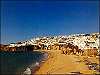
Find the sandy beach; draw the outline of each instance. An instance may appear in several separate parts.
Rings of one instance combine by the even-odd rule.
[[[89,70],[88,65],[87,66],[85,62],[84,61],[84,60],[88,60],[92,62],[98,63],[99,65],[99,60],[95,58],[89,58],[86,56],[81,56],[73,55],[69,55],[61,54],[61,51],[59,50],[53,50],[49,51],[50,50],[46,51],[46,53],[47,51],[49,55],[48,58],[40,67],[35,73],[36,74],[71,74],[75,73],[80,74],[93,74],[96,72],[93,70]]]

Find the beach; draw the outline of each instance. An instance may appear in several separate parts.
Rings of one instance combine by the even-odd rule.
[[[88,64],[87,66],[85,61],[89,61],[94,62],[99,64],[99,59],[97,59],[94,57],[88,58],[87,56],[73,55],[69,55],[61,54],[61,51],[59,50],[46,50],[48,51],[44,51],[47,52],[49,54],[48,57],[48,59],[43,63],[42,64],[37,70],[34,74],[33,72],[33,75],[36,74],[74,74],[72,73],[77,74],[95,74],[95,71],[94,70],[90,70],[88,67]],[[98,74],[97,71],[96,74]]]

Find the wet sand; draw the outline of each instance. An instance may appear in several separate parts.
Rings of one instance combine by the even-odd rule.
[[[46,51],[49,55],[47,60],[43,63],[42,64],[37,70],[35,73],[31,73],[34,75],[35,74],[71,74],[75,73],[80,74],[91,74],[95,73],[93,70],[89,70],[88,65],[85,64],[85,62],[83,62],[85,58],[86,60],[87,56],[81,56],[73,55],[69,55],[61,54],[61,53],[60,49],[59,51],[55,50],[50,50],[52,51]],[[98,60],[96,60],[92,58],[92,59],[98,63]]]

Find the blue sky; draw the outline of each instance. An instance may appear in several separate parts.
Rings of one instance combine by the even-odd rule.
[[[13,42],[17,42],[18,41],[30,39],[30,38],[40,36],[58,35],[74,34],[75,33],[85,33],[98,32],[99,20],[99,3],[96,1],[2,1],[1,14],[1,43],[6,44]]]

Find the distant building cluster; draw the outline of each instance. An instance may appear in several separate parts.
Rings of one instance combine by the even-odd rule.
[[[16,43],[12,43],[7,46],[12,47],[18,46],[17,47],[29,45],[37,45],[42,44],[47,46],[55,44],[64,44],[69,43],[75,45],[76,45],[81,49],[93,48],[94,47],[99,48],[99,44],[100,34],[98,33],[95,33],[91,34],[77,34],[65,36],[58,36],[46,37],[42,37],[34,38],[30,40],[25,41]]]
[[[100,38],[100,34],[98,33],[92,33],[90,34],[75,34],[71,35],[59,36],[61,35],[57,36],[42,37],[40,37],[34,38],[29,40],[15,43],[12,43],[6,46],[4,50],[18,51],[22,50],[23,51],[27,51],[32,50],[30,51],[37,50],[62,50],[66,49],[64,50],[68,49],[67,50],[71,47],[72,51],[75,47],[75,49],[77,48],[79,50],[92,49],[96,48],[94,49],[97,49],[97,52],[100,52],[99,50],[100,48],[99,40]],[[68,51],[67,52],[68,54]]]

